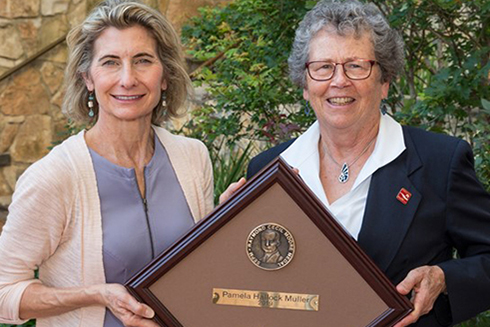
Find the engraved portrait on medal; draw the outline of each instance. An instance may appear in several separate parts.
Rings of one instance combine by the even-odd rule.
[[[265,270],[276,270],[284,267],[291,262],[295,251],[295,242],[292,234],[285,227],[275,223],[266,223],[258,226],[251,231],[247,239],[246,246],[246,252],[251,262],[256,266]]]

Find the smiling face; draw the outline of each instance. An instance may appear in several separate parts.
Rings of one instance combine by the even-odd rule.
[[[93,59],[88,74],[84,74],[85,83],[89,91],[94,91],[99,107],[99,121],[106,121],[112,119],[130,121],[141,119],[147,119],[151,121],[151,115],[153,110],[158,104],[161,98],[161,92],[167,88],[167,84],[163,76],[163,66],[157,54],[156,42],[149,32],[143,27],[138,25],[120,30],[114,27],[110,27],[104,30],[94,43]]]
[[[333,129],[338,131],[346,129],[359,131],[367,127],[376,125],[379,121],[379,109],[381,100],[387,96],[390,83],[380,83],[381,70],[376,63],[372,68],[372,74],[365,80],[351,80],[346,77],[341,65],[337,65],[333,78],[323,82],[312,80],[308,74],[306,78],[306,87],[303,92],[304,99],[309,101],[316,115],[322,129]],[[310,43],[309,61],[328,61],[334,63],[342,63],[355,59],[362,59],[375,60],[374,50],[369,34],[363,33],[359,39],[351,35],[340,36],[336,32],[323,29],[317,33]]]

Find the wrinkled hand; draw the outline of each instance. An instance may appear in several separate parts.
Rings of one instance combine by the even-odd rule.
[[[157,323],[151,320],[154,315],[154,311],[148,306],[139,302],[132,296],[128,292],[125,287],[119,284],[105,284],[100,291],[103,303],[126,327],[160,327]]]
[[[414,310],[402,320],[393,327],[404,327],[416,322],[421,316],[427,314],[433,307],[435,301],[440,294],[446,290],[445,276],[443,270],[437,266],[423,266],[418,268],[411,270],[403,281],[398,284],[396,288],[399,293],[403,295],[408,295],[412,290],[412,296],[411,300],[414,306]]]
[[[242,177],[239,181],[235,182],[230,184],[226,190],[220,195],[219,199],[219,203],[221,204],[227,200],[240,188],[245,184],[246,180],[246,179]]]

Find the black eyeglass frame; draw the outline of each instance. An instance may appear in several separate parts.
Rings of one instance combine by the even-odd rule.
[[[326,61],[311,61],[306,63],[305,66],[306,69],[310,78],[316,81],[326,81],[331,80],[334,76],[338,65],[342,65],[343,70],[346,77],[351,80],[364,80],[368,78],[369,78],[372,73],[372,69],[375,64],[379,64],[378,62],[374,60],[364,59],[358,59],[354,60],[350,60],[346,62],[342,63],[337,63]],[[370,62],[370,69],[369,73],[366,77],[362,78],[352,78],[347,75],[345,68],[345,64],[353,62],[357,62],[356,61]],[[313,77],[309,69],[310,64],[314,63],[318,63],[316,62],[323,62],[331,64],[335,65],[334,66],[334,68],[330,77],[326,79],[317,79]]]

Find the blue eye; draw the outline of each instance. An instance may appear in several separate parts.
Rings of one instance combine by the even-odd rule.
[[[140,58],[142,59],[138,59],[136,62],[136,63],[140,63],[144,64],[151,63],[152,61],[148,59],[144,58]]]
[[[108,60],[106,61],[105,61],[101,64],[104,66],[109,66],[116,65],[116,62],[113,60]]]

